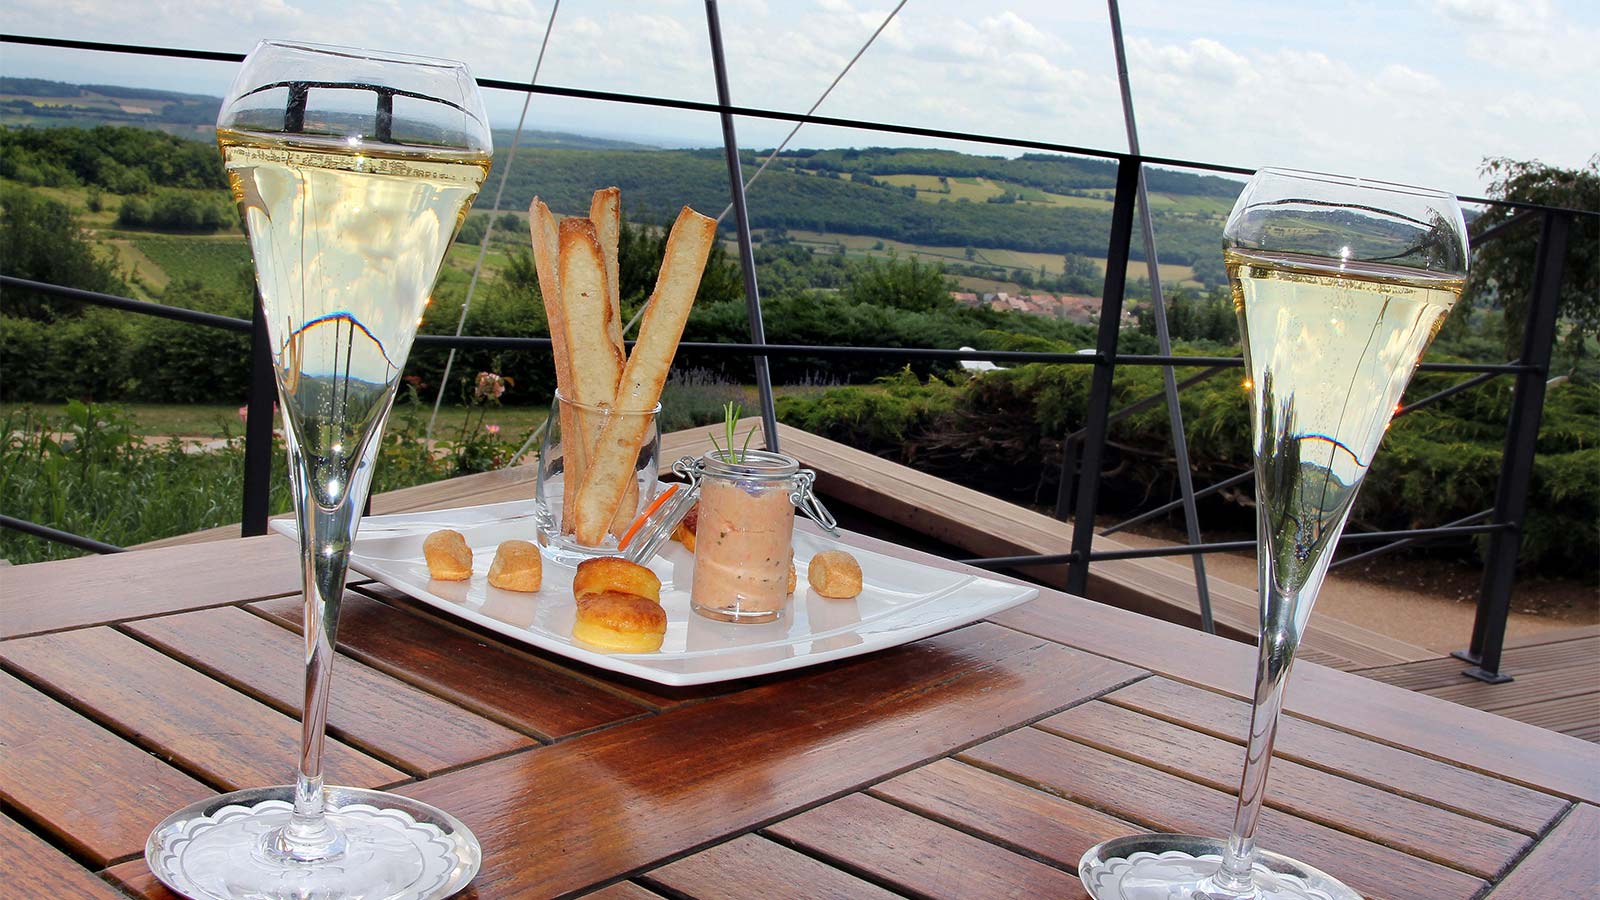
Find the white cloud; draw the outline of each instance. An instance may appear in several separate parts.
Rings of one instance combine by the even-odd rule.
[[[1430,0],[1434,11],[1458,22],[1476,25],[1484,24],[1516,29],[1535,27],[1551,18],[1552,11],[1548,0]]]
[[[1600,63],[1600,3],[1589,0],[1437,0],[1330,8],[1319,0],[1142,1],[1123,10],[1142,144],[1151,154],[1246,165],[1276,162],[1477,190],[1477,160],[1498,154],[1576,166],[1600,147],[1600,113],[1591,91]],[[1099,2],[918,0],[908,3],[819,111],[827,115],[1121,150],[1125,140],[1104,7]],[[244,4],[177,0],[9,0],[6,10],[8,32],[243,52],[259,37],[299,37],[465,59],[480,76],[522,80],[531,72],[551,6],[549,0],[265,0]],[[702,6],[697,0],[584,0],[562,6],[540,79],[548,84],[699,100],[715,97]],[[895,0],[731,1],[720,6],[734,100],[745,105],[805,111],[892,10]],[[137,84],[220,95],[232,73],[227,65],[8,46],[0,66],[6,74]],[[535,96],[529,117],[535,127],[713,143],[719,134],[714,116]],[[800,147],[852,143],[928,144],[936,141],[808,126],[795,141]],[[770,146],[788,130],[788,123],[741,120],[740,137],[749,146]],[[516,115],[522,96],[490,91],[490,109],[502,125]],[[973,152],[1013,152],[997,146],[959,144]]]

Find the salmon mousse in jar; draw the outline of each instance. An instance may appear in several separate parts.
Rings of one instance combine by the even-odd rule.
[[[796,505],[800,507],[831,532],[834,522],[812,492],[813,472],[801,469],[796,459],[777,453],[755,450],[735,451],[715,450],[697,460],[699,483],[694,571],[691,592],[691,606],[700,615],[717,620],[744,623],[770,622],[782,618],[789,603]]]

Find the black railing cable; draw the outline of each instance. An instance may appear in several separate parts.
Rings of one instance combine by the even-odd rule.
[[[499,211],[510,171],[514,163],[533,93],[525,94],[512,144],[500,169],[500,179],[479,248],[477,257],[462,305],[454,334],[459,337],[462,333],[478,283],[490,240],[494,232],[496,215]],[[425,441],[430,440],[446,390],[457,352],[456,348],[451,348],[439,383],[435,401],[424,434]],[[529,83],[530,87],[536,83],[548,45],[561,0],[554,0]]]
[[[126,548],[85,537],[8,515],[0,514],[0,527],[28,534],[56,543],[64,544],[99,554],[105,554],[125,552]]]
[[[822,92],[804,115],[809,117],[816,111],[891,22],[904,6],[907,0],[901,0]],[[758,168],[744,183],[746,193],[804,126],[804,120],[795,123],[783,140],[766,157]],[[630,334],[641,319],[645,310],[643,306],[624,326],[623,335]],[[715,219],[720,224],[735,207],[731,201]]]

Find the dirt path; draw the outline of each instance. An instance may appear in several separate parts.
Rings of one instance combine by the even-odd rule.
[[[1381,557],[1371,564],[1358,563],[1331,571],[1317,601],[1314,616],[1328,616],[1443,653],[1466,648],[1472,634],[1481,568],[1441,561],[1411,560],[1398,557]],[[1600,623],[1600,590],[1574,581],[1546,581],[1524,577],[1517,582],[1513,596],[1514,607],[1507,624],[1507,637],[1518,637]],[[1254,554],[1226,553],[1206,556],[1207,576],[1250,588],[1256,587],[1258,575]],[[1115,538],[1138,548],[1173,543],[1160,537],[1120,532]],[[1223,540],[1222,536],[1207,535],[1208,539]]]

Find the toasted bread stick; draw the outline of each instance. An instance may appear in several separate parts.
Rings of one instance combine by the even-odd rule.
[[[567,344],[566,323],[559,282],[559,231],[552,213],[543,201],[535,197],[529,207],[529,226],[535,266],[552,345],[558,389],[564,397],[573,397],[573,380],[570,349]],[[572,504],[566,501],[576,497],[586,467],[587,449],[583,441],[575,440],[577,420],[570,408],[564,405],[558,411],[563,450],[563,501],[562,531],[569,534],[572,528]]]
[[[620,190],[614,186],[593,192],[589,214],[604,257],[611,317],[610,324],[610,338],[619,353],[625,353],[620,305],[618,246],[620,234]],[[629,479],[610,527],[610,532],[620,540],[635,518],[639,503],[639,489],[636,479]]]
[[[559,278],[566,329],[566,344],[570,351],[574,400],[590,407],[608,409],[613,406],[624,363],[623,353],[610,339],[612,317],[608,297],[603,254],[592,223],[588,219],[572,217],[562,220],[559,227],[560,250]],[[601,431],[601,414],[585,411],[578,415],[577,432],[588,457],[588,469],[592,469],[595,443]],[[620,501],[623,486],[620,481],[609,512],[614,514]],[[586,540],[581,534],[578,542],[591,546],[599,545],[599,535]]]
[[[639,337],[625,367],[615,398],[615,409],[626,412],[649,412],[657,405],[696,293],[715,236],[716,222],[684,206],[670,232],[657,284],[643,317]],[[632,480],[635,462],[650,424],[646,417],[610,417],[602,430],[578,494],[574,531],[579,543],[599,543],[616,512],[628,480]]]

